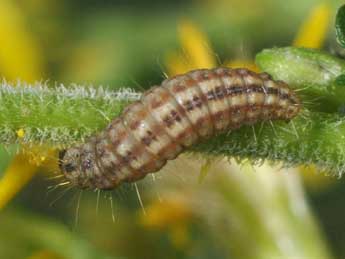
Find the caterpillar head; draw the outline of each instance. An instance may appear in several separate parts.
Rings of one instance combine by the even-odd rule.
[[[76,147],[73,148],[70,148],[66,150],[63,150],[59,152],[59,166],[61,171],[69,182],[73,185],[75,185],[86,188],[88,186],[83,186],[81,179],[86,179],[80,166],[81,164],[81,154],[80,149]]]
[[[73,185],[75,185],[81,188],[97,188],[99,187],[96,181],[97,172],[99,171],[96,165],[95,161],[94,152],[91,144],[85,144],[80,146],[70,148],[66,150],[61,151],[59,155],[59,163],[60,169],[63,173],[68,181]]]
[[[79,146],[60,151],[59,156],[59,165],[60,169],[66,178],[71,184],[79,187],[80,188],[96,189],[100,189],[107,190],[112,189],[117,186],[117,181],[111,181],[103,175],[96,162],[96,158],[94,146],[94,141],[89,142]]]

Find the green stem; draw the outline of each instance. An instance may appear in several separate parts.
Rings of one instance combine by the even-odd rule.
[[[134,92],[129,89],[121,90],[117,92],[111,92],[102,88],[96,89],[92,87],[87,88],[75,85],[70,88],[59,86],[52,88],[39,84],[34,86],[19,84],[14,87],[4,82],[0,86],[0,143],[5,144],[9,144],[17,142],[30,144],[35,143],[42,143],[56,145],[67,145],[73,142],[81,140],[89,136],[106,125],[113,117],[117,116],[126,104],[139,98],[140,94]],[[24,137],[19,139],[16,133],[20,129],[24,129]]]
[[[211,155],[235,156],[241,159],[248,158],[257,161],[267,159],[275,161],[282,161],[287,165],[310,164],[317,164],[321,169],[340,174],[345,170],[345,119],[337,113],[331,113],[324,103],[337,100],[335,106],[339,110],[342,95],[338,95],[330,88],[336,84],[339,92],[344,86],[340,76],[345,70],[345,62],[318,51],[292,48],[283,48],[263,51],[257,58],[259,64],[276,78],[284,79],[296,88],[308,86],[303,95],[303,101],[316,93],[324,98],[318,105],[328,113],[304,109],[298,117],[288,124],[279,121],[273,122],[259,123],[253,127],[246,126],[229,134],[220,134],[196,146],[191,150]],[[9,144],[18,142],[32,144],[40,143],[61,146],[67,146],[84,139],[101,129],[115,117],[119,115],[126,104],[139,98],[140,94],[127,90],[112,92],[103,89],[87,88],[79,86],[74,86],[68,89],[62,86],[51,88],[39,84],[35,86],[20,85],[13,87],[4,82],[0,86],[0,143]],[[24,138],[18,138],[16,132],[20,129],[24,129]]]
[[[281,122],[259,124],[254,127],[245,127],[230,134],[223,134],[202,143],[195,147],[194,150],[204,153],[213,155],[234,156],[240,159],[249,158],[258,161],[266,159],[274,161],[283,161],[287,166],[303,164],[305,165],[314,164],[318,165],[320,169],[332,172],[339,175],[343,173],[345,169],[345,119],[337,115],[313,112],[299,116],[288,124]]]

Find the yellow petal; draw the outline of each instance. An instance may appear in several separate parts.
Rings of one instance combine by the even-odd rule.
[[[36,166],[29,163],[26,156],[22,154],[17,154],[14,158],[6,170],[3,177],[0,180],[0,210],[14,197],[17,192],[21,190],[24,185],[32,178],[37,170]]]
[[[21,10],[14,1],[8,0],[0,0],[0,73],[8,79],[21,79],[30,82],[42,79],[43,63],[39,45],[30,31],[30,24],[25,23],[24,15]],[[30,164],[26,155],[20,154],[15,157],[6,171],[3,177],[0,181],[0,209],[4,207],[13,196],[30,180],[37,170],[37,166]],[[25,133],[23,129],[20,129],[16,132],[19,139],[24,137]]]
[[[176,198],[168,198],[163,201],[165,202],[157,201],[153,202],[151,205],[146,208],[147,215],[141,214],[140,221],[142,225],[148,228],[155,228],[162,229],[169,228],[175,225],[181,224],[182,222],[186,222],[192,218],[193,216],[191,209],[184,201]]]
[[[297,34],[293,43],[294,46],[301,47],[318,48],[322,47],[323,43],[324,43],[330,21],[330,16],[331,10],[329,5],[325,3],[321,3],[314,8],[306,19],[301,26]]]
[[[238,60],[229,61],[224,64],[226,67],[235,68],[246,68],[253,71],[258,72],[259,72],[259,68],[258,68],[253,61],[249,60],[242,60],[236,59]]]
[[[29,30],[30,26],[29,24],[25,24],[22,13],[13,1],[7,0],[1,0],[0,4],[0,70],[2,75],[9,79],[21,79],[30,82],[41,79],[43,67],[42,64],[42,59],[37,41],[36,42]]]
[[[57,164],[57,150],[47,145],[39,145],[29,146],[25,144],[21,146],[21,151],[25,156],[28,159],[29,163],[38,167],[44,165],[45,167],[47,163],[52,163]]]
[[[183,21],[179,26],[179,34],[180,40],[183,50],[190,60],[191,65],[194,69],[201,68],[211,68],[216,66],[215,56],[212,51],[210,44],[206,35],[195,25],[189,21]]]
[[[167,70],[168,76],[174,76],[176,75],[185,73],[193,69],[184,56],[178,53],[168,53],[165,58],[165,62]]]

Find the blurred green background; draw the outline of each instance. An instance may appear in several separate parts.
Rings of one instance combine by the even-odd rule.
[[[310,169],[279,170],[268,166],[253,168],[249,165],[241,166],[221,160],[209,164],[206,157],[183,156],[156,175],[155,180],[150,176],[138,184],[144,205],[144,211],[140,206],[134,186],[127,186],[110,193],[82,192],[76,189],[68,190],[63,187],[47,192],[48,186],[53,186],[58,182],[48,179],[49,175],[44,168],[29,183],[0,213],[0,258],[332,258],[345,258],[345,208],[343,204],[345,197],[345,180],[322,175]],[[0,0],[0,75],[8,80],[20,79],[25,81],[48,80],[52,85],[56,82],[65,84],[102,85],[111,88],[130,87],[140,91],[162,81],[171,64],[169,57],[181,49],[178,27],[185,21],[190,21],[206,35],[219,64],[240,61],[253,62],[256,53],[265,48],[291,45],[300,26],[310,13],[321,2],[314,0],[203,0],[185,1],[121,0],[117,1],[105,0]],[[341,55],[334,39],[333,18],[341,1],[322,2],[329,6],[331,17],[327,38],[322,46],[324,50]],[[0,151],[0,175],[5,171],[12,158],[12,147],[2,147]],[[203,181],[199,182],[200,171],[206,171],[207,175]]]

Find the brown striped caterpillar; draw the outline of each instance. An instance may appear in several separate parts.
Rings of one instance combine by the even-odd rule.
[[[124,182],[134,182],[162,168],[168,160],[174,159],[186,148],[206,138],[218,133],[238,128],[243,125],[250,125],[259,120],[263,121],[280,119],[288,121],[299,113],[301,103],[295,93],[283,81],[273,81],[267,73],[258,74],[246,69],[215,68],[211,69],[195,70],[166,80],[159,86],[154,87],[144,93],[140,99],[127,107],[120,116],[112,121],[104,131],[93,137],[86,143],[68,149],[60,152],[60,168],[69,182],[82,188],[107,189],[112,189]]]

